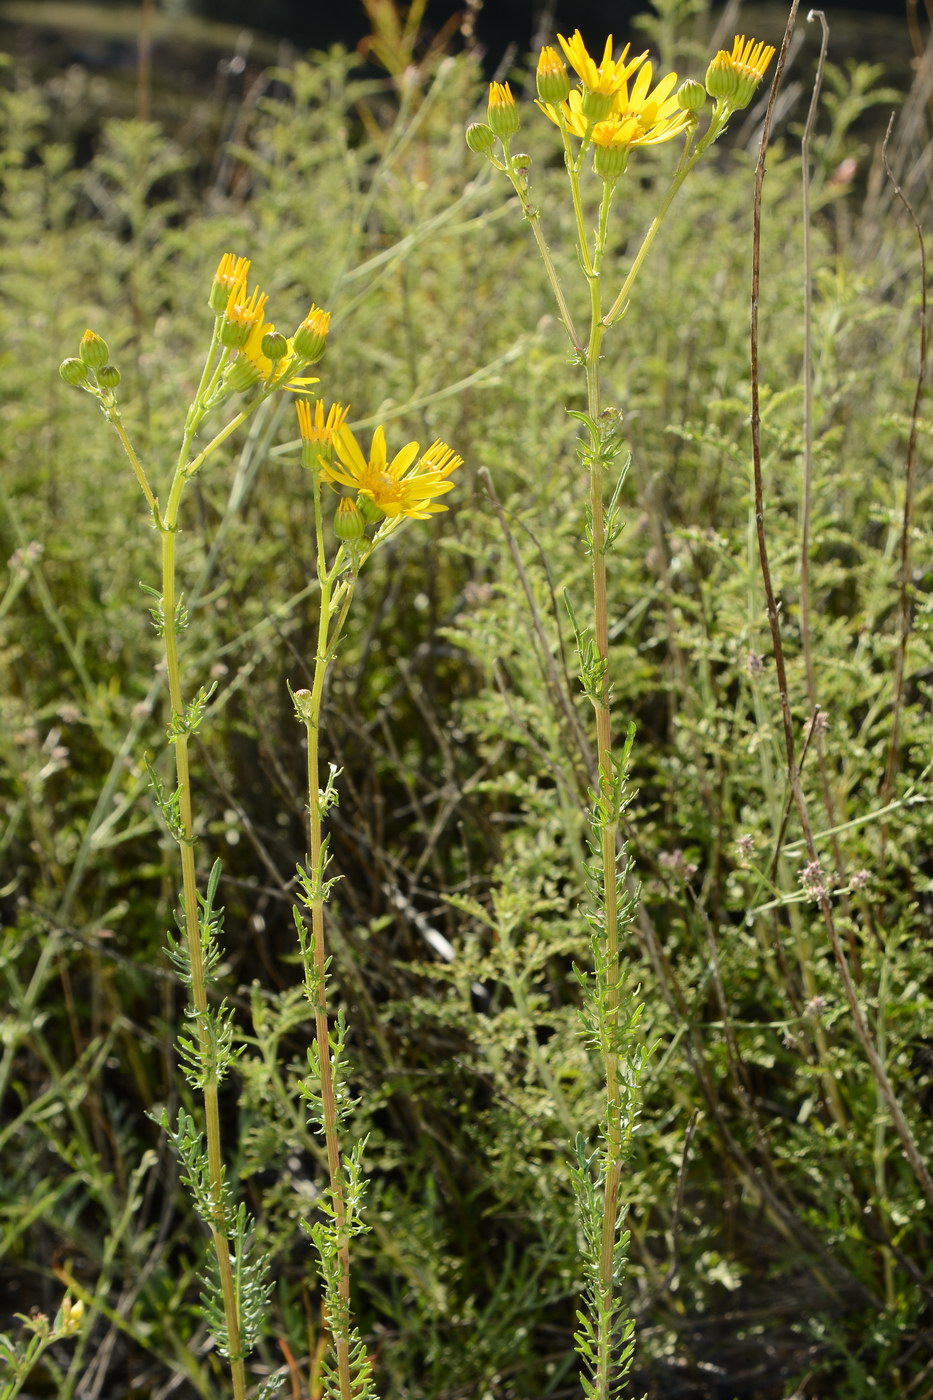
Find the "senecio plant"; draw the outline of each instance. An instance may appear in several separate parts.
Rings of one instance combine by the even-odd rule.
[[[467,144],[510,180],[537,244],[575,362],[585,373],[587,411],[572,413],[585,430],[578,450],[591,482],[584,540],[592,563],[592,618],[583,624],[571,608],[583,690],[594,711],[598,755],[590,816],[593,835],[588,916],[592,932],[592,974],[581,974],[584,1031],[601,1058],[606,1089],[605,1112],[594,1144],[578,1133],[573,1172],[584,1244],[584,1296],[576,1338],[585,1395],[603,1400],[620,1393],[632,1365],[634,1324],[620,1296],[629,1240],[620,1180],[639,1114],[641,1079],[649,1051],[638,1031],[642,1008],[626,986],[621,953],[623,935],[634,917],[635,900],[626,850],[620,842],[620,825],[629,796],[627,774],[633,739],[632,725],[622,745],[613,746],[606,555],[622,529],[618,501],[629,461],[620,464],[623,451],[621,414],[601,402],[600,367],[605,336],[627,314],[633,285],[674,198],[692,168],[724,132],[732,115],[750,103],[776,50],[769,45],[737,36],[731,52],[719,51],[708,65],[705,84],[670,73],[656,81],[646,53],[630,57],[630,44],[614,59],[611,35],[597,63],[577,30],[570,40],[557,35],[564,56],[579,79],[577,87],[555,47],[543,47],[536,69],[537,107],[559,131],[575,220],[578,258],[589,293],[589,326],[584,336],[577,327],[547,243],[529,180],[531,156],[511,150],[520,128],[520,113],[508,83],[490,85],[487,121],[467,128]],[[612,207],[617,188],[638,150],[681,139],[680,157],[644,238],[623,278],[606,259]],[[588,228],[589,175],[594,176],[598,212],[593,232]],[[616,477],[607,503],[607,475]]]
[[[212,1248],[201,1297],[219,1351],[229,1360],[234,1400],[247,1397],[246,1358],[262,1332],[271,1288],[268,1261],[251,1250],[252,1222],[226,1175],[217,1092],[240,1054],[232,1012],[224,1000],[208,996],[219,975],[223,914],[216,902],[221,870],[215,861],[201,889],[196,854],[199,836],[189,771],[189,745],[208,714],[214,686],[185,699],[178,643],[190,619],[176,580],[176,542],[184,490],[230,436],[282,389],[295,392],[301,463],[308,473],[313,506],[319,620],[311,687],[290,692],[307,740],[308,853],[297,869],[302,908],[293,908],[306,994],[316,1026],[301,1090],[309,1105],[309,1119],[324,1138],[329,1179],[317,1220],[306,1226],[318,1253],[325,1311],[333,1342],[324,1370],[324,1394],[336,1400],[360,1400],[373,1393],[368,1354],[353,1324],[350,1307],[350,1240],[362,1230],[362,1143],[345,1155],[340,1139],[352,1101],[346,1087],[343,1020],[329,1020],[324,908],[335,879],[329,878],[325,815],[338,799],[333,765],[322,788],[319,770],[319,735],[325,679],[343,631],[361,570],[373,552],[408,519],[425,519],[447,507],[437,500],[454,486],[451,476],[463,460],[439,439],[425,452],[411,441],[389,458],[383,426],[376,428],[368,455],[347,426],[348,408],[317,397],[318,380],[305,372],[324,356],[330,315],[314,305],[289,339],[265,321],[267,296],[257,287],[248,292],[249,260],[229,253],[222,256],[208,295],[214,326],[197,391],[188,408],[176,463],[163,507],[122,421],[116,398],[121,377],[102,338],[89,329],[82,338],[77,356],[63,361],[61,378],[93,396],[125,448],[161,546],[161,589],[146,589],[154,600],[151,613],[162,644],[170,713],[167,735],[175,761],[175,785],[170,792],[151,765],[149,771],[156,803],[179,850],[182,874],[177,937],[169,936],[171,958],[190,994],[186,1030],[179,1038],[180,1062],[189,1084],[203,1099],[203,1126],[182,1107],[174,1124],[163,1110],[159,1121],[174,1145],[196,1212],[208,1227]],[[202,447],[196,444],[208,418],[231,406],[235,410]],[[277,1387],[274,1377],[259,1390],[260,1399]]]
[[[31,1315],[15,1314],[16,1319],[22,1323],[28,1338],[24,1343],[0,1332],[0,1400],[15,1400],[45,1353],[59,1342],[76,1337],[81,1328],[85,1310],[82,1300],[73,1301],[66,1293],[54,1318],[41,1313]]]

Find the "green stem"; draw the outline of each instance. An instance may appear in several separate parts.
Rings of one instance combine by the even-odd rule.
[[[570,309],[558,277],[551,253],[540,224],[540,209],[530,201],[527,181],[524,175],[515,170],[506,146],[506,163],[500,167],[507,174],[520,201],[524,215],[532,229],[562,320],[575,352],[581,356],[583,352],[582,343],[575,327]]]
[[[108,418],[114,428],[129,459],[148,506],[154,519],[157,511],[157,502],[145,472],[125,428],[115,403],[108,405],[104,402],[104,407]]]
[[[604,512],[604,464],[594,456],[590,468],[591,537],[594,638],[601,665],[601,680],[593,701],[596,728],[598,780],[605,811],[614,813],[611,725],[605,517]],[[603,1322],[611,1316],[622,1149],[617,1055],[609,1048],[605,1053],[607,1143],[599,1275],[600,1305],[598,1323],[596,1394],[603,1398],[610,1394],[611,1339]],[[600,841],[606,969],[606,1011],[613,1030],[619,1018],[619,947],[617,881],[617,822],[611,819],[600,824]],[[613,189],[612,182],[604,182],[596,249],[589,278],[591,305],[591,326],[586,358],[587,414],[595,422],[600,414],[600,352],[606,326],[601,317],[600,273]],[[611,1030],[607,1042],[616,1039]]]
[[[693,131],[687,136],[683,153],[672,178],[671,183],[634,259],[620,291],[603,320],[607,329],[624,312],[630,291],[666,215],[685,178],[709,143],[706,138],[691,154]]]
[[[240,1354],[240,1321],[229,1246],[229,1229],[224,1201],[224,1169],[222,1156],[217,1082],[207,1025],[208,1004],[203,952],[198,915],[197,880],[194,852],[194,822],[188,751],[188,733],[178,731],[174,745],[182,838],[180,844],[185,932],[191,968],[191,994],[200,1054],[206,1072],[203,1090],[209,1179],[213,1211],[210,1229],[221,1285],[230,1356],[234,1400],[246,1400],[245,1362]],[[194,428],[188,427],[185,432],[162,524],[162,593],[164,653],[173,724],[185,714],[178,653],[176,569],[176,538],[180,503],[189,474],[186,468]]]
[[[263,400],[258,400],[241,411],[221,429],[200,453],[185,467],[180,462],[178,470],[183,470],[185,478],[189,479],[195,475],[209,456],[240,426],[247,420]],[[185,438],[186,448],[190,447],[190,434],[186,432]]]
[[[185,431],[190,441],[207,412],[206,401],[209,391],[213,387],[225,361],[225,351],[221,344],[220,336],[224,318],[222,314],[215,317],[211,341],[204,363],[198,387],[187,414]]]
[[[578,156],[574,158],[569,135],[562,113],[559,113],[559,123],[563,140],[565,164],[567,170],[577,228],[578,245],[584,272],[589,277],[593,270],[588,244],[579,183],[579,174],[587,144],[585,140],[582,144]]]
[[[306,712],[308,809],[309,813],[309,872],[312,884],[311,912],[315,995],[314,1009],[322,1110],[331,1197],[338,1247],[338,1292],[341,1316],[332,1322],[341,1400],[352,1400],[349,1343],[350,1287],[350,1258],[346,1198],[342,1171],[327,1004],[327,962],[324,921],[325,897],[322,836],[324,805],[321,793],[319,743],[321,709],[327,672],[349,604],[352,586],[343,593],[343,605],[335,628],[331,628],[336,602],[333,585],[345,555],[341,549],[331,570],[326,570],[319,473],[314,473],[314,504],[318,575],[320,582],[318,637],[310,699]]]

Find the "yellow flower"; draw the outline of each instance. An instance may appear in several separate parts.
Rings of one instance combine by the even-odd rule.
[[[317,377],[297,377],[289,380],[289,374],[298,361],[292,340],[287,340],[288,350],[284,356],[274,361],[263,352],[262,343],[266,335],[274,332],[274,324],[259,322],[254,324],[245,343],[239,347],[239,363],[243,362],[254,370],[252,376],[243,375],[244,380],[251,378],[253,383],[260,379],[266,384],[273,380],[292,392],[302,392],[309,386],[318,382]]]
[[[86,1307],[81,1299],[72,1302],[70,1296],[66,1294],[62,1302],[60,1314],[60,1330],[67,1335],[73,1335],[79,1331]]]
[[[330,313],[312,305],[308,313],[296,331],[293,339],[296,350],[306,362],[314,362],[321,358],[325,350],[330,318]]]
[[[660,143],[671,139],[690,124],[691,114],[682,110],[676,96],[670,96],[677,84],[677,74],[666,74],[651,90],[653,71],[651,63],[647,62],[640,68],[630,90],[627,78],[623,80],[614,97],[611,109],[606,118],[594,124],[584,109],[582,96],[577,90],[571,93],[562,110],[567,129],[581,139],[589,137],[596,146],[608,150]],[[558,119],[543,108],[554,122]]]
[[[507,140],[519,130],[520,116],[508,83],[502,84],[495,82],[490,84],[487,112],[487,122],[492,131],[502,140]]]
[[[437,438],[423,455],[418,465],[417,470],[436,474],[443,478],[449,475],[463,464],[463,459],[444,442]]]
[[[405,516],[419,520],[448,509],[434,500],[454,487],[447,477],[462,464],[462,459],[439,439],[419,458],[420,448],[418,442],[409,442],[397,452],[390,462],[387,456],[384,428],[380,425],[374,432],[369,458],[365,456],[352,432],[344,425],[336,436],[336,461],[322,466],[322,479],[354,488],[360,497],[371,502],[390,519]]]
[[[325,419],[323,401],[319,400],[315,401],[313,416],[311,403],[304,398],[295,402],[301,436],[304,442],[325,447],[333,446],[339,431],[344,425],[349,409],[338,403],[332,403]]]
[[[247,284],[245,280],[236,283],[230,290],[223,314],[223,324],[221,328],[221,337],[222,343],[232,348],[240,348],[245,346],[256,326],[262,325],[265,308],[268,299],[266,293],[261,293],[259,287],[255,287],[251,296],[247,296]]]
[[[612,60],[613,40],[611,34],[607,38],[601,63],[597,65],[588,52],[578,28],[569,41],[558,33],[557,37],[567,59],[589,91],[605,96],[615,94],[629,75],[639,66],[648,54],[644,53],[631,60],[626,61],[631,45],[627,44],[618,60]]]
[[[230,253],[226,253],[221,257],[213,282],[209,301],[213,310],[218,314],[224,311],[231,290],[236,286],[247,281],[251,264],[250,260]]]
[[[732,54],[720,49],[708,66],[706,78],[706,88],[710,95],[720,100],[732,110],[740,110],[748,105],[759,85],[775,53],[775,47],[753,39],[746,40],[745,36],[735,36]]]
[[[536,74],[536,84],[539,99],[545,103],[557,103],[567,99],[570,91],[570,77],[562,60],[554,48],[550,46],[544,46],[539,56]]]

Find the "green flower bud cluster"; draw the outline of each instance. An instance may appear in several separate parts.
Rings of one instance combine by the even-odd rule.
[[[121,375],[117,367],[109,362],[109,349],[105,340],[91,330],[86,330],[79,345],[78,356],[66,358],[59,367],[59,373],[64,382],[75,387],[85,386],[93,375],[99,388],[110,394],[120,383]]]

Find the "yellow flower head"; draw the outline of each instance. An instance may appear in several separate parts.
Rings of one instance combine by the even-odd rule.
[[[336,403],[331,404],[325,419],[323,402],[319,399],[314,404],[313,413],[311,403],[304,398],[296,402],[299,429],[302,441],[301,460],[303,465],[312,469],[324,467],[332,459],[337,436],[347,417],[349,407]]]
[[[60,1313],[60,1323],[61,1331],[68,1336],[79,1332],[86,1308],[82,1300],[78,1299],[73,1302],[67,1293],[62,1301]]]
[[[597,149],[597,162],[601,151],[627,151],[633,147],[659,143],[672,139],[690,123],[691,114],[683,110],[673,92],[677,83],[677,75],[669,72],[651,89],[653,71],[651,63],[647,61],[639,70],[630,88],[627,78],[623,80],[613,99],[611,110],[606,118],[594,124],[584,109],[583,96],[577,91],[572,92],[567,102],[561,106],[567,130],[582,139],[588,137]],[[616,174],[622,170],[610,170],[608,166],[599,173]],[[617,157],[614,163],[624,169],[624,158]]]
[[[584,86],[589,92],[606,96],[613,96],[624,81],[646,57],[646,52],[629,61],[628,56],[631,45],[627,44],[618,60],[613,60],[612,55],[613,40],[611,34],[607,38],[601,63],[597,65],[586,49],[580,31],[576,30],[570,41],[558,33],[557,37],[567,59],[580,78]]]
[[[565,64],[553,46],[544,46],[541,51],[537,65],[536,82],[538,96],[541,102],[554,104],[566,100],[569,95],[571,85]]]
[[[732,110],[740,110],[748,105],[759,85],[775,53],[775,47],[753,39],[746,40],[745,36],[736,36],[731,54],[721,49],[709,64],[706,76],[706,89],[709,94],[723,102]]]
[[[497,107],[515,107],[515,100],[508,83],[503,84],[492,82],[489,89],[489,105]]]
[[[487,117],[488,125],[501,140],[507,140],[518,131],[520,124],[520,116],[508,83],[502,84],[495,82],[490,84]]]
[[[262,325],[268,296],[256,286],[251,296],[247,296],[247,283],[241,280],[231,288],[223,314],[223,325],[221,329],[221,339],[224,344],[232,348],[241,348],[246,344],[255,328]]]
[[[434,499],[453,488],[454,483],[447,479],[463,460],[439,439],[419,458],[420,448],[418,442],[409,442],[388,461],[384,429],[380,425],[375,431],[369,456],[365,456],[353,432],[343,425],[336,436],[336,461],[322,465],[322,479],[353,488],[364,501],[370,501],[388,518],[408,517],[421,520],[448,508]]]
[[[250,260],[231,253],[225,253],[221,258],[213,282],[209,301],[213,310],[219,314],[224,311],[231,291],[234,287],[247,282],[251,264]]]
[[[326,347],[326,340],[329,328],[330,314],[313,304],[308,313],[295,333],[293,339],[296,350],[303,360],[312,362],[321,358]]]
[[[332,403],[325,418],[323,400],[316,400],[312,415],[312,405],[307,399],[301,399],[296,402],[299,429],[303,442],[324,447],[333,446],[339,431],[344,425],[349,409],[338,403]]]

